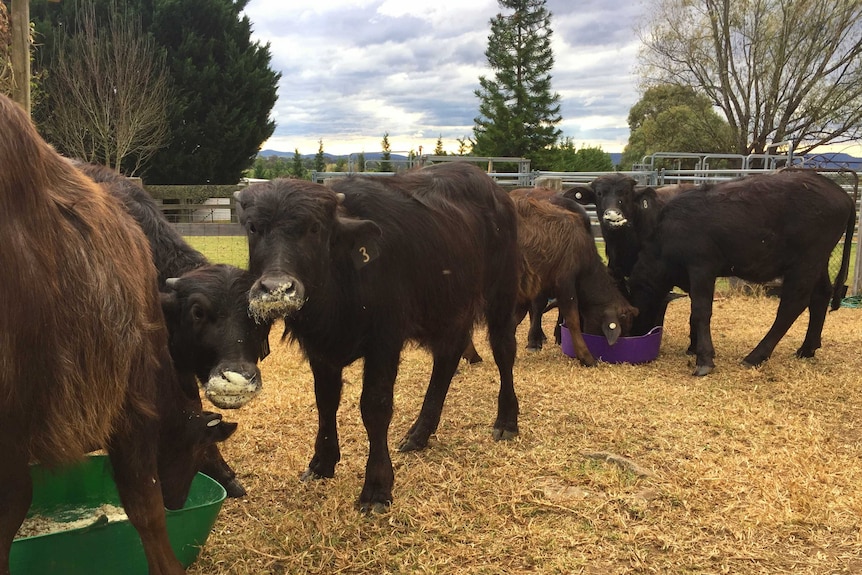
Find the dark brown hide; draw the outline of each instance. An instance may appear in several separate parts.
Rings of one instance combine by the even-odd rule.
[[[586,346],[582,336],[582,330],[588,333],[603,334],[613,344],[619,336],[627,334],[636,311],[616,288],[599,256],[593,237],[584,226],[581,216],[542,199],[527,195],[514,194],[513,198],[518,216],[518,244],[525,262],[519,293],[520,314],[524,314],[538,294],[547,294],[556,298],[558,307],[571,333],[576,356],[585,365],[593,365],[597,362]]]
[[[141,538],[151,574],[181,574],[184,570],[172,552],[166,531],[164,506],[177,507],[184,503],[202,450],[214,434],[222,433],[219,420],[202,413],[194,399],[183,395],[173,375],[154,269],[145,237],[114,199],[72,167],[40,138],[24,110],[4,96],[0,96],[0,261],[5,276],[0,289],[0,469],[0,573],[7,574],[11,542],[29,507],[32,491],[28,464],[36,460],[53,467],[77,461],[95,445],[107,446],[123,506]]]
[[[590,218],[583,205],[557,191],[541,187],[535,188],[519,188],[511,191],[510,196],[531,197],[545,201],[577,214],[581,218],[587,234],[592,237],[592,226]],[[556,306],[555,295],[549,292],[541,294],[534,299],[530,307],[529,314],[530,327],[528,331],[527,350],[537,351],[542,349],[544,343],[547,339],[542,328],[542,317],[551,302]],[[560,327],[564,319],[562,313],[558,311],[558,318],[554,330],[555,342],[558,346],[561,342]]]
[[[402,450],[423,449],[439,423],[446,393],[476,323],[484,319],[501,379],[494,439],[508,438],[517,434],[518,405],[513,386],[512,369],[516,352],[514,314],[517,291],[518,263],[515,214],[511,199],[486,173],[466,163],[441,164],[389,177],[347,177],[327,187],[301,181],[284,179],[249,186],[239,194],[243,223],[249,238],[251,271],[261,277],[251,291],[251,306],[264,320],[284,316],[286,333],[300,343],[313,371],[320,426],[306,477],[332,477],[340,455],[335,418],[341,395],[343,367],[364,357],[363,391],[360,405],[370,444],[364,485],[357,505],[363,510],[386,508],[391,500],[394,475],[388,450],[388,427],[391,419],[393,388],[404,343],[412,339],[433,353],[434,366],[422,410],[400,446]]]

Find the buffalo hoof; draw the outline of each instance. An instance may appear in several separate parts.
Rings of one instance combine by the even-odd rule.
[[[693,373],[694,376],[702,377],[708,375],[714,371],[714,366],[697,366]]]
[[[302,473],[300,477],[300,481],[305,483],[306,482],[314,481],[324,479],[324,476],[317,473],[310,468],[308,468]]]
[[[540,343],[539,345],[533,344],[528,344],[526,347],[527,351],[532,352],[538,352],[542,350],[542,346]]]
[[[769,357],[760,358],[754,357],[750,354],[744,358],[741,362],[742,365],[746,367],[755,368],[760,367]]]
[[[362,513],[367,515],[376,514],[383,514],[388,512],[391,505],[391,501],[387,501],[383,502],[357,502],[356,509]]]
[[[800,348],[796,353],[796,357],[799,358],[813,358],[815,355],[815,350],[811,350]]]
[[[244,497],[247,493],[244,487],[236,479],[232,479],[224,484],[223,485],[226,491],[228,497],[235,498],[239,498]]]
[[[501,429],[495,428],[492,433],[492,436],[495,441],[507,440],[511,440],[518,436],[519,432],[517,431],[512,431]]]
[[[398,447],[398,451],[402,452],[421,451],[427,447],[427,441],[423,443],[418,441],[411,436],[407,435],[401,442]]]

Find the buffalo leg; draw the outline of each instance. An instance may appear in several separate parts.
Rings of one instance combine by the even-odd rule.
[[[135,527],[140,537],[149,568],[150,575],[180,575],[186,572],[174,554],[168,537],[165,510],[157,469],[156,444],[152,442],[146,445],[140,445],[145,437],[152,437],[157,433],[155,426],[137,426],[112,441],[108,450],[120,499],[131,524]],[[145,431],[146,427],[152,428]]]
[[[246,495],[246,491],[242,485],[236,478],[236,473],[224,459],[221,454],[218,445],[214,443],[207,446],[199,471],[214,479],[225,488],[228,496],[234,498],[242,497]]]
[[[577,300],[573,298],[568,298],[560,302],[560,313],[564,316],[566,325],[570,332],[575,355],[582,364],[586,366],[593,366],[597,363],[595,358],[589,350],[583,338]]]
[[[9,575],[9,558],[13,540],[25,517],[30,505],[32,497],[32,483],[26,455],[22,449],[7,445],[4,441],[0,446],[0,454],[4,463],[0,470],[0,574]]]
[[[711,318],[713,310],[713,304],[716,276],[712,273],[694,270],[689,270],[691,288],[690,295],[691,302],[690,323],[690,336],[691,344],[696,346],[696,364],[693,376],[704,376],[714,371],[715,366],[714,361],[715,352],[711,334]]]
[[[387,351],[386,346],[379,346],[373,352],[366,355],[360,406],[363,423],[367,433],[369,444],[369,451],[365,473],[365,481],[357,505],[358,509],[363,512],[382,512],[388,509],[392,501],[392,490],[394,482],[394,473],[389,452],[388,433],[393,411],[393,392],[400,356],[400,346],[391,346]],[[454,364],[453,373],[460,361],[460,351],[464,346],[453,348],[452,359]]]
[[[784,278],[782,286],[782,292],[775,320],[767,333],[754,350],[745,357],[742,362],[746,366],[755,367],[760,365],[768,359],[779,342],[808,305],[811,298],[811,286],[803,283],[798,276],[787,274]]]
[[[438,426],[446,396],[459,362],[459,358],[452,358],[452,351],[443,349],[438,349],[433,351],[434,356],[432,373],[420,413],[416,420],[399,445],[399,451],[405,452],[424,449],[427,445],[430,435],[434,433]]]
[[[333,478],[336,465],[340,459],[340,452],[337,428],[337,412],[340,402],[343,383],[342,378],[342,368],[331,364],[325,361],[309,359],[314,378],[315,397],[318,414],[318,430],[315,442],[315,451],[306,471],[301,476],[302,481],[326,477]]]
[[[558,314],[557,319],[554,330],[555,344],[559,346],[562,342],[561,332],[562,324],[565,319],[562,314],[558,308]]]
[[[541,295],[530,302],[529,315],[530,325],[528,335],[527,349],[531,351],[538,351],[542,349],[543,345],[547,338],[542,328],[542,316],[547,305],[548,297]]]
[[[819,276],[812,292],[809,302],[809,322],[805,338],[801,346],[796,352],[797,358],[814,357],[815,351],[821,347],[822,330],[832,293],[832,287],[830,283],[827,267]]]
[[[500,386],[498,394],[498,411],[491,436],[496,440],[510,440],[519,434],[518,422],[519,408],[518,400],[514,388],[513,368],[517,351],[517,346],[515,333],[517,324],[512,313],[516,296],[513,289],[510,293],[498,292],[487,301],[485,314],[489,340],[500,378]]]

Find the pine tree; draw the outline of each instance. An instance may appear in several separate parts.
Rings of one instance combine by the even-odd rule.
[[[314,158],[314,171],[319,172],[326,172],[326,164],[324,152],[323,142],[321,138],[319,141],[319,148],[317,153]]]
[[[446,153],[443,147],[442,139],[442,135],[440,135],[437,140],[434,152],[434,154],[439,156],[442,155],[446,155]]]
[[[290,172],[290,174],[296,178],[301,179],[303,178],[305,172],[302,161],[302,157],[297,147],[295,151],[292,161]]]
[[[244,169],[251,165],[262,143],[273,133],[275,126],[269,115],[277,99],[277,86],[280,74],[269,69],[271,57],[269,46],[251,41],[251,24],[249,18],[241,13],[248,0],[162,0],[156,4],[152,34],[165,49],[177,96],[169,109],[172,141],[155,156],[143,178],[152,183],[235,183]]]
[[[562,133],[556,126],[561,120],[558,94],[551,91],[551,71],[554,61],[551,45],[551,14],[545,7],[545,0],[497,0],[501,8],[512,10],[510,14],[501,13],[490,20],[491,29],[485,54],[493,74],[491,78],[483,76],[479,78],[480,88],[474,92],[480,100],[479,116],[474,119],[473,155],[501,157],[526,157],[533,161],[534,167],[539,168],[549,161],[549,151]]]
[[[381,159],[380,172],[390,172],[394,171],[391,162],[391,151],[389,142],[388,137],[388,132],[386,132],[381,143],[382,150]]]

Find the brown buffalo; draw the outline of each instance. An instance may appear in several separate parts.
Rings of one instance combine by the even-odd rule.
[[[96,446],[105,446],[110,457],[119,494],[130,521],[140,535],[151,574],[179,575],[185,571],[173,552],[168,538],[164,509],[183,506],[203,451],[215,440],[224,439],[232,430],[215,414],[202,413],[197,387],[183,388],[176,379],[168,349],[168,337],[149,247],[141,230],[116,201],[67,162],[40,138],[24,110],[4,96],[0,96],[0,263],[5,275],[0,292],[0,489],[0,573],[8,575],[11,543],[29,508],[32,491],[29,464],[35,460],[52,467],[74,462]]]
[[[524,316],[538,294],[554,297],[571,334],[576,357],[585,365],[592,366],[597,362],[583,341],[582,332],[604,335],[612,345],[622,335],[627,335],[637,311],[617,289],[598,253],[593,237],[579,214],[527,191],[511,193],[518,216],[518,243],[524,262],[519,290],[519,319]]]

